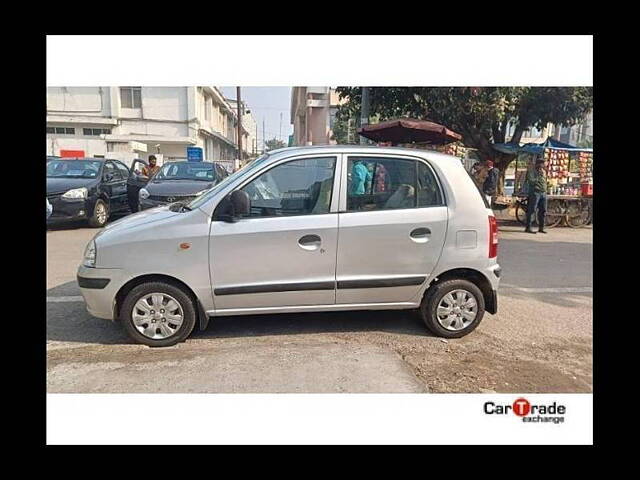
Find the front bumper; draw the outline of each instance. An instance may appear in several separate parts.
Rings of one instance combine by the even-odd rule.
[[[52,208],[52,213],[47,219],[48,224],[65,221],[85,220],[91,216],[92,208],[92,203],[90,199],[66,199],[60,196],[49,196],[48,198]]]
[[[80,265],[77,272],[77,280],[88,311],[92,316],[104,319],[115,320],[115,315],[114,310],[116,294],[127,280],[123,269],[92,268]]]

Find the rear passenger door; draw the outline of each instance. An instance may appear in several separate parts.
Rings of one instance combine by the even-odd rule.
[[[410,157],[369,155],[349,155],[345,157],[341,195],[336,276],[337,281],[336,304],[367,304],[414,301],[420,289],[437,264],[445,239],[448,215],[443,192],[431,167],[425,161]]]

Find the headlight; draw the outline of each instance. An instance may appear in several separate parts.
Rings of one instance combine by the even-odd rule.
[[[87,197],[88,192],[87,188],[83,187],[75,189],[73,189],[68,191],[64,194],[62,196],[63,198],[72,199],[86,199]]]
[[[139,192],[139,198],[143,200],[148,198],[149,197],[149,193],[145,188],[141,188]]]
[[[83,265],[87,267],[95,267],[96,259],[96,245],[94,240],[91,240],[87,245],[84,254]]]

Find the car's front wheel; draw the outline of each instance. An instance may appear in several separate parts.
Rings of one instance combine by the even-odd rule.
[[[98,228],[103,227],[107,222],[109,215],[109,208],[106,202],[102,199],[98,199],[95,204],[93,213],[89,220],[89,224],[91,227]]]
[[[126,331],[132,339],[139,343],[154,347],[172,346],[186,339],[192,331],[196,322],[196,312],[192,298],[178,286],[163,282],[151,282],[142,284],[132,289],[126,297],[120,311],[120,318]]]
[[[429,288],[420,308],[421,315],[426,325],[435,335],[446,338],[458,338],[466,335],[475,329],[479,324],[483,317],[485,310],[484,296],[478,287],[470,281],[461,279],[451,279],[435,285]]]

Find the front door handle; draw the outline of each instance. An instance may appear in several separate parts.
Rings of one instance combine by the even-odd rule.
[[[421,227],[415,229],[410,232],[410,237],[414,242],[419,243],[426,243],[428,240],[428,238],[431,234],[431,230],[425,227]]]
[[[321,243],[321,238],[317,235],[313,234],[309,234],[302,237],[298,240],[298,245],[303,249],[311,251],[316,250],[320,247]]]

